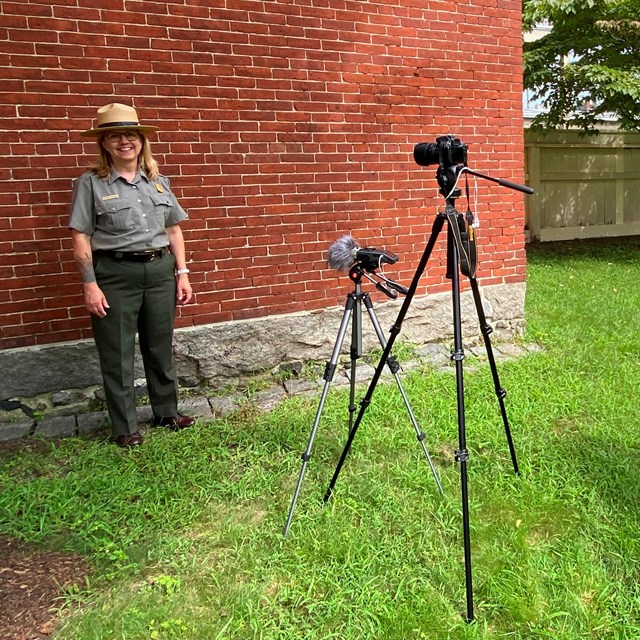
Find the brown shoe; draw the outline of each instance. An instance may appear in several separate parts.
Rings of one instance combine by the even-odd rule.
[[[178,431],[194,425],[197,419],[191,417],[185,416],[177,412],[176,416],[170,417],[154,417],[154,425],[159,426],[166,427],[173,431]]]
[[[138,431],[131,434],[125,435],[121,435],[117,436],[115,441],[117,446],[125,448],[131,448],[140,446],[143,442],[142,434]]]

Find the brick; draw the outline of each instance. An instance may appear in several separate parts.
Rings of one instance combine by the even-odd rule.
[[[3,18],[6,16],[53,16],[53,11],[51,5],[47,6],[43,3],[32,3],[24,2],[16,3],[8,2],[3,4]]]

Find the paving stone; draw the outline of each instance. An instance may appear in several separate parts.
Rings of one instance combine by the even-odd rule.
[[[109,426],[110,424],[109,418],[106,411],[101,411],[99,412],[92,412],[81,414],[77,416],[77,423],[79,434],[90,433]]]
[[[208,399],[209,404],[214,415],[218,417],[224,417],[238,410],[239,406],[246,400],[243,396],[237,395],[230,396],[215,396]]]
[[[315,393],[319,392],[324,385],[324,380],[320,381],[316,380],[300,380],[292,379],[284,382],[284,386],[287,393],[291,395],[309,394],[310,392]]]
[[[34,425],[34,421],[27,418],[26,418],[12,422],[0,422],[0,441],[7,441],[20,439],[29,435]]]
[[[57,416],[55,417],[45,418],[37,423],[35,428],[34,435],[43,435],[52,437],[59,436],[61,437],[74,435],[77,429],[75,416]]]
[[[479,358],[487,358],[487,350],[485,346],[477,345],[479,346],[474,346],[469,348],[469,352],[473,355]]]
[[[147,405],[136,407],[137,423],[150,423],[153,419],[153,413],[152,409],[149,405]]]
[[[405,362],[400,364],[400,369],[399,373],[407,372],[418,369],[423,366],[422,363],[416,360],[410,360],[412,361]]]
[[[346,372],[338,370],[337,369],[331,381],[331,387],[340,387],[349,385],[349,381],[346,376]],[[323,385],[325,381],[323,379],[318,380],[318,384]]]
[[[212,409],[206,397],[202,396],[195,396],[185,399],[179,403],[179,413],[193,417],[212,417]]]
[[[523,348],[513,343],[500,343],[494,346],[494,351],[498,352],[506,357],[513,358],[522,356],[524,352]]]
[[[361,364],[356,367],[356,383],[362,383],[367,382],[371,380],[375,372],[375,368],[373,366],[366,364]],[[351,371],[350,369],[346,369],[345,373],[347,380],[350,381]]]
[[[450,361],[450,350],[445,345],[439,344],[427,344],[416,351],[416,355],[436,364],[442,364]]]
[[[62,390],[52,395],[51,401],[54,406],[67,405],[84,402],[87,398],[84,392],[79,390]]]
[[[251,403],[261,410],[264,411],[268,411],[274,409],[280,402],[286,398],[286,392],[283,388],[279,387],[278,388],[269,390],[261,391],[255,394],[251,399]]]

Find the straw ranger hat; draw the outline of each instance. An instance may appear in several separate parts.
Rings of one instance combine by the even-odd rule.
[[[157,131],[160,127],[150,126],[142,126],[139,122],[136,110],[130,106],[118,103],[111,103],[102,107],[97,110],[97,127],[81,132],[80,135],[86,137],[96,137],[105,132],[120,130],[136,130],[144,133]]]

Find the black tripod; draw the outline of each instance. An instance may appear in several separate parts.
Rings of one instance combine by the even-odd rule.
[[[424,442],[425,436],[417,422],[399,376],[400,365],[391,352],[377,318],[370,296],[362,291],[361,281],[363,277],[371,278],[366,274],[374,272],[377,265],[367,260],[354,263],[349,272],[349,277],[354,283],[354,291],[347,296],[344,313],[330,361],[326,365],[323,377],[325,382],[306,449],[302,455],[302,465],[284,529],[282,535],[287,536],[289,530],[318,427],[330,384],[334,375],[347,330],[350,317],[352,317],[352,339],[350,353],[350,393],[349,416],[349,434],[353,432],[354,427],[353,418],[356,408],[355,400],[356,370],[357,361],[362,355],[362,303],[365,306],[379,341],[386,354],[381,361],[380,369],[387,365],[396,381],[415,431],[429,465],[439,491],[442,495],[443,490],[436,470]],[[398,297],[383,284],[377,283],[376,287],[390,297]],[[404,287],[385,278],[384,282],[398,291],[407,292]]]
[[[469,458],[466,442],[463,372],[464,351],[462,341],[460,293],[460,270],[469,279],[499,404],[514,471],[518,474],[518,465],[504,402],[506,392],[501,386],[489,337],[493,329],[487,324],[475,275],[476,262],[475,231],[473,224],[473,215],[469,209],[465,217],[455,209],[455,200],[462,194],[456,185],[462,173],[468,173],[526,193],[534,193],[529,187],[484,175],[459,165],[443,162],[443,155],[441,151],[439,168],[436,177],[446,204],[445,211],[437,214],[428,242],[395,323],[390,330],[390,337],[361,404],[361,408],[349,433],[348,438],[324,498],[325,503],[331,498],[338,477],[392,348],[403,322],[435,244],[444,225],[448,224],[447,245],[447,277],[452,282],[454,345],[451,357],[455,364],[457,398],[458,448],[455,452],[455,460],[460,463],[467,612],[466,619],[468,623],[474,619],[468,497],[467,462]]]

